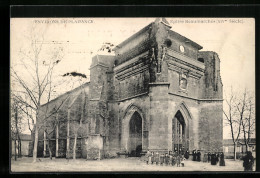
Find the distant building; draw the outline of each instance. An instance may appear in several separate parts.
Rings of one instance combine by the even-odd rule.
[[[73,148],[75,135],[77,135],[77,157],[92,159],[114,156],[119,154],[127,153],[131,156],[139,156],[148,150],[162,152],[199,149],[203,151],[222,151],[223,125],[222,111],[223,107],[222,84],[220,74],[220,60],[217,54],[211,51],[200,51],[202,46],[183,36],[171,30],[169,23],[163,18],[159,18],[114,48],[115,55],[97,55],[92,58],[92,64],[90,68],[90,82],[83,85],[65,94],[42,106],[41,117],[37,122],[45,124],[50,134],[44,132],[43,127],[39,130],[38,156],[48,155],[48,145],[55,157],[71,157]],[[44,120],[45,116],[58,110],[46,123]]]
[[[226,158],[234,158],[234,145],[232,139],[224,139],[223,142],[223,151]],[[243,139],[239,139],[236,150],[238,159],[243,157],[246,153],[246,146]],[[251,138],[248,147],[248,151],[251,151],[253,155],[254,158],[256,158],[256,140],[255,138]]]
[[[20,134],[21,148],[21,155],[24,156],[29,156],[29,144],[31,141],[31,135],[25,134]],[[15,154],[15,140],[12,140],[12,156],[16,155]],[[18,156],[18,140],[16,140],[16,153]]]

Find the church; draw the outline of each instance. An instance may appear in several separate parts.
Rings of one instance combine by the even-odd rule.
[[[203,47],[191,40],[171,30],[171,26],[165,18],[157,18],[156,20],[113,48],[115,55],[97,55],[92,58],[92,63],[90,67],[90,81],[73,90],[68,92],[41,106],[41,117],[37,120],[42,126],[39,130],[38,156],[47,156],[51,152],[54,157],[72,157],[74,149],[77,158],[96,159],[110,158],[122,154],[126,154],[130,156],[140,156],[148,151],[163,153],[171,151],[187,150],[191,151],[195,149],[210,152],[222,151],[223,129],[223,118],[222,114],[223,102],[222,83],[220,73],[220,60],[217,53],[210,51],[200,51]],[[47,113],[54,113],[46,118]]]

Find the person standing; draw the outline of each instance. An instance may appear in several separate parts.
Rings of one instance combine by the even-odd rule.
[[[208,156],[208,162],[211,162],[211,153],[209,151]]]
[[[207,153],[204,153],[203,160],[204,163],[208,161],[208,157]]]
[[[169,157],[167,153],[165,155],[165,165],[168,166],[169,164]]]
[[[221,152],[220,157],[220,161],[219,165],[221,166],[225,166],[224,154],[225,153]]]
[[[154,152],[152,152],[151,155],[151,164],[155,163],[154,162]]]
[[[155,160],[157,166],[159,163],[159,153],[157,151],[155,155]]]
[[[252,156],[252,152],[251,151],[247,151],[246,154],[246,155],[243,159],[243,163],[244,171],[252,171],[253,169],[254,161],[254,157]]]
[[[173,166],[173,156],[170,152],[169,157],[169,165]]]
[[[181,161],[181,159],[179,155],[176,157],[177,168],[178,167],[180,167]]]
[[[176,163],[176,160],[177,156],[173,155],[172,161],[172,165],[173,167]]]
[[[200,162],[201,160],[201,154],[199,150],[198,149],[197,156],[197,161]]]
[[[184,153],[184,148],[180,148],[180,151],[181,155],[184,155],[185,151]]]
[[[176,158],[178,154],[177,149],[174,153],[174,155]]]
[[[216,165],[216,155],[217,154],[213,153],[211,155],[211,165]]]
[[[165,158],[164,154],[160,155],[160,165],[163,166]]]
[[[189,158],[189,151],[187,150],[184,155],[185,159],[188,160]]]
[[[192,154],[193,158],[193,161],[196,161],[196,150],[193,150]]]
[[[148,165],[149,163],[150,151],[148,150],[145,156],[145,160]]]
[[[216,164],[218,164],[219,160],[219,153],[217,153],[216,156]]]

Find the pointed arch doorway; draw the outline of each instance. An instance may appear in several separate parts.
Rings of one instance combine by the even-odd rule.
[[[187,150],[189,146],[187,141],[188,139],[188,133],[187,124],[185,121],[183,114],[178,110],[173,119],[172,120],[172,146],[173,152],[177,151],[178,153],[182,153],[186,150]]]
[[[134,112],[129,122],[129,141],[128,148],[130,155],[130,156],[134,157],[138,157],[142,156],[140,155],[142,151],[142,118],[138,112]]]

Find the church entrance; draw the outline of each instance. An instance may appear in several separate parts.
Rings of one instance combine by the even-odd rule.
[[[173,120],[172,121],[172,144],[173,152],[177,151],[179,154],[183,154],[186,149],[187,149],[186,140],[186,124],[183,116],[180,111],[178,111],[175,116]]]
[[[142,156],[140,154],[142,150],[142,119],[139,113],[135,111],[131,118],[129,122],[129,150],[130,156],[134,157],[138,157]]]

